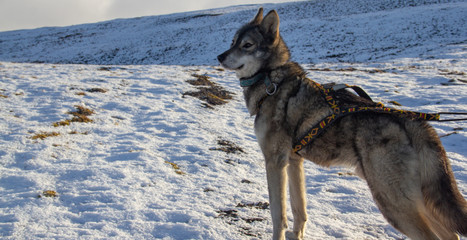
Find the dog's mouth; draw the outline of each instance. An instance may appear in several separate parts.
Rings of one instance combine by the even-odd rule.
[[[228,66],[221,62],[220,65],[225,68],[231,70],[236,71],[241,70],[244,66],[244,64],[243,64],[236,68],[232,68]]]

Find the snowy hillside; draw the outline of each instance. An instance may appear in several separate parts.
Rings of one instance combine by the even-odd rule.
[[[290,47],[295,60],[304,63],[332,62],[343,61],[361,62],[390,59],[399,54],[414,57],[431,57],[430,51],[452,45],[465,44],[467,40],[467,2],[458,0],[440,1],[413,0],[407,1],[372,0],[317,0],[292,3],[263,5],[267,9],[277,9],[281,17],[282,34]],[[159,64],[182,65],[216,65],[216,55],[230,44],[232,35],[238,27],[251,19],[259,5],[244,6],[159,16],[117,20],[93,24],[54,28],[44,28],[33,30],[4,32],[0,33],[0,61],[27,62],[102,64]]]
[[[252,5],[75,26],[0,33],[0,162],[0,238],[5,239],[253,239],[271,239],[272,231],[264,164],[253,130],[253,120],[245,108],[242,93],[234,74],[218,67],[214,57],[227,48],[236,29],[254,14],[258,6]],[[407,1],[402,5],[393,1],[352,1],[328,0],[266,5],[265,10],[278,9],[282,22],[282,34],[297,60],[307,69],[309,77],[320,83],[333,82],[361,85],[376,101],[408,110],[431,112],[450,111],[467,112],[467,60],[466,1],[454,1],[433,4],[428,1]],[[344,168],[324,169],[306,161],[308,213],[306,239],[406,239],[386,222],[373,202],[366,183]],[[467,198],[467,121],[433,123],[447,151],[461,193]],[[22,61],[47,63],[13,63]],[[81,63],[97,63],[101,65],[86,65]]]

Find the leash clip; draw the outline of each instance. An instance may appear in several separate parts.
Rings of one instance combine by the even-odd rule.
[[[268,89],[268,87],[266,87],[266,93],[270,96],[274,95],[277,91],[277,84],[272,82],[272,84],[274,87],[273,91],[271,93]]]

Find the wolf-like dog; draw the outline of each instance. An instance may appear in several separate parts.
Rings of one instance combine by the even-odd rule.
[[[305,224],[307,220],[303,160],[307,159],[322,166],[344,165],[354,167],[358,176],[366,180],[375,202],[384,216],[391,225],[410,238],[419,240],[440,239],[458,239],[460,234],[465,236],[467,232],[467,202],[459,191],[444,149],[434,129],[424,121],[410,119],[383,113],[367,112],[348,115],[339,119],[316,139],[298,152],[293,151],[293,143],[317,123],[332,112],[316,83],[306,77],[306,73],[297,63],[290,61],[290,53],[279,32],[279,16],[275,10],[270,11],[265,17],[261,7],[253,20],[242,27],[235,34],[230,49],[218,56],[218,60],[224,68],[235,71],[243,88],[244,96],[249,113],[256,116],[254,126],[256,136],[265,159],[269,197],[273,226],[273,239],[303,239]],[[294,220],[293,231],[287,231],[286,202],[286,187],[288,181],[292,210]],[[341,89],[356,102],[364,102],[363,98]]]

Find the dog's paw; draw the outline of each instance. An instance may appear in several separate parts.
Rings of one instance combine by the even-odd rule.
[[[286,234],[286,239],[289,240],[303,240],[303,237],[301,236],[297,236],[297,234],[295,232],[291,231],[287,231]]]

